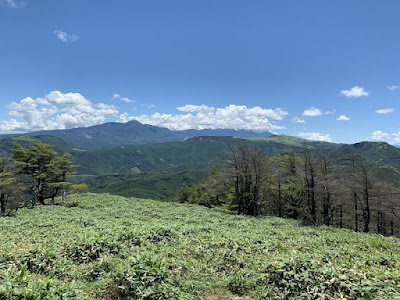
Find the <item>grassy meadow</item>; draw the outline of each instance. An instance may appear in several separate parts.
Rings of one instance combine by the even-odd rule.
[[[0,299],[222,299],[400,299],[400,240],[326,227],[305,227],[296,221],[267,217],[254,217],[238,216],[227,211],[192,205],[169,203],[102,194],[69,195],[66,201],[58,204],[19,210],[14,217],[0,218]]]

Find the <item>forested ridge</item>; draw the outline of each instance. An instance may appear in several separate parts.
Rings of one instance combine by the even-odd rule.
[[[399,192],[396,184],[400,179],[400,150],[385,143],[362,142],[352,145],[312,142],[292,137],[276,136],[264,139],[258,138],[243,139],[228,137],[197,137],[181,142],[172,142],[139,146],[122,146],[115,148],[85,151],[71,149],[71,154],[66,152],[68,143],[56,138],[41,135],[40,138],[57,143],[38,156],[50,155],[51,160],[59,156],[52,164],[60,164],[59,159],[68,161],[64,181],[53,176],[56,169],[42,170],[42,176],[48,176],[48,185],[54,192],[47,189],[45,197],[53,199],[61,191],[68,187],[78,187],[82,183],[87,185],[90,191],[109,192],[121,195],[184,202],[199,203],[208,206],[218,206],[237,211],[239,214],[266,215],[299,219],[309,224],[321,224],[367,232],[375,232],[385,235],[399,235]],[[9,185],[10,170],[18,166],[21,174],[21,166],[27,162],[16,161],[19,152],[31,143],[45,145],[38,139],[30,140],[24,137],[14,139],[11,149],[9,140],[3,140],[3,186]],[[40,178],[35,179],[40,182],[28,192],[31,196],[41,190]],[[29,174],[25,169],[25,178],[19,175],[20,182],[25,181]],[[34,177],[38,169],[29,173]],[[10,199],[18,196],[7,194]],[[40,197],[34,201],[43,203]],[[66,176],[71,182],[67,183]],[[43,151],[36,147],[36,151]]]

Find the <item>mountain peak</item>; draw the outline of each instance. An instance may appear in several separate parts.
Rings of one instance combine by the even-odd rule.
[[[125,123],[110,122],[83,128],[76,128],[64,130],[56,130],[32,132],[22,135],[29,136],[35,136],[42,135],[58,137],[67,141],[68,143],[76,145],[77,148],[92,149],[108,148],[123,145],[139,145],[165,142],[172,141],[182,141],[187,138],[201,136],[219,136],[254,137],[268,137],[273,135],[269,132],[257,133],[250,130],[214,129],[194,130],[194,129],[179,131],[173,131],[169,129],[141,123],[136,120],[132,120]]]

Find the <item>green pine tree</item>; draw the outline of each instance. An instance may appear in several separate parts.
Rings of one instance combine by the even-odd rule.
[[[15,175],[15,173],[8,165],[5,157],[1,157],[0,160],[0,215],[2,216],[6,215],[7,203],[7,190],[12,184],[16,182]]]
[[[24,175],[27,179],[30,186],[30,192],[34,195],[35,203],[38,202],[43,205],[45,204],[45,199],[52,199],[52,203],[61,189],[83,187],[80,185],[75,186],[70,182],[68,180],[68,176],[74,174],[73,169],[78,166],[72,164],[71,155],[67,153],[61,156],[57,156],[57,153],[53,150],[53,146],[39,141],[30,141],[29,146],[25,147],[15,141],[12,156],[15,164],[20,167],[20,173]]]

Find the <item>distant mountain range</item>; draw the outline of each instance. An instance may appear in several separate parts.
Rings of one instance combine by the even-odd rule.
[[[219,136],[254,137],[268,137],[274,135],[269,132],[258,133],[248,130],[219,129],[215,130],[208,129],[202,130],[193,130],[175,131],[150,125],[145,125],[134,120],[126,123],[116,123],[112,122],[83,128],[78,128],[63,130],[54,130],[30,132],[31,133],[12,135],[0,135],[0,140],[8,137],[21,136],[29,136],[33,137],[42,136],[51,136],[63,139],[66,143],[70,144],[70,148],[97,149],[108,148],[123,145],[142,145],[156,143],[161,143],[171,141],[182,141],[189,138],[201,136]]]
[[[143,125],[136,121],[125,123],[108,123],[91,127],[61,130],[34,132],[23,135],[0,135],[0,150],[10,154],[14,138],[26,145],[29,137],[54,145],[54,150],[60,153],[68,152],[73,155],[74,163],[79,165],[75,179],[87,183],[91,191],[109,192],[126,196],[161,198],[172,196],[177,192],[182,184],[194,184],[206,178],[210,169],[214,166],[218,168],[223,167],[227,160],[228,145],[239,140],[272,155],[283,154],[290,148],[301,154],[304,148],[315,149],[333,157],[335,165],[349,165],[352,156],[362,159],[379,179],[394,183],[400,182],[400,149],[383,142],[362,142],[354,144],[340,144],[307,140],[295,137],[281,135],[277,136],[270,133],[259,133],[243,130],[196,130],[174,131],[149,125]]]

